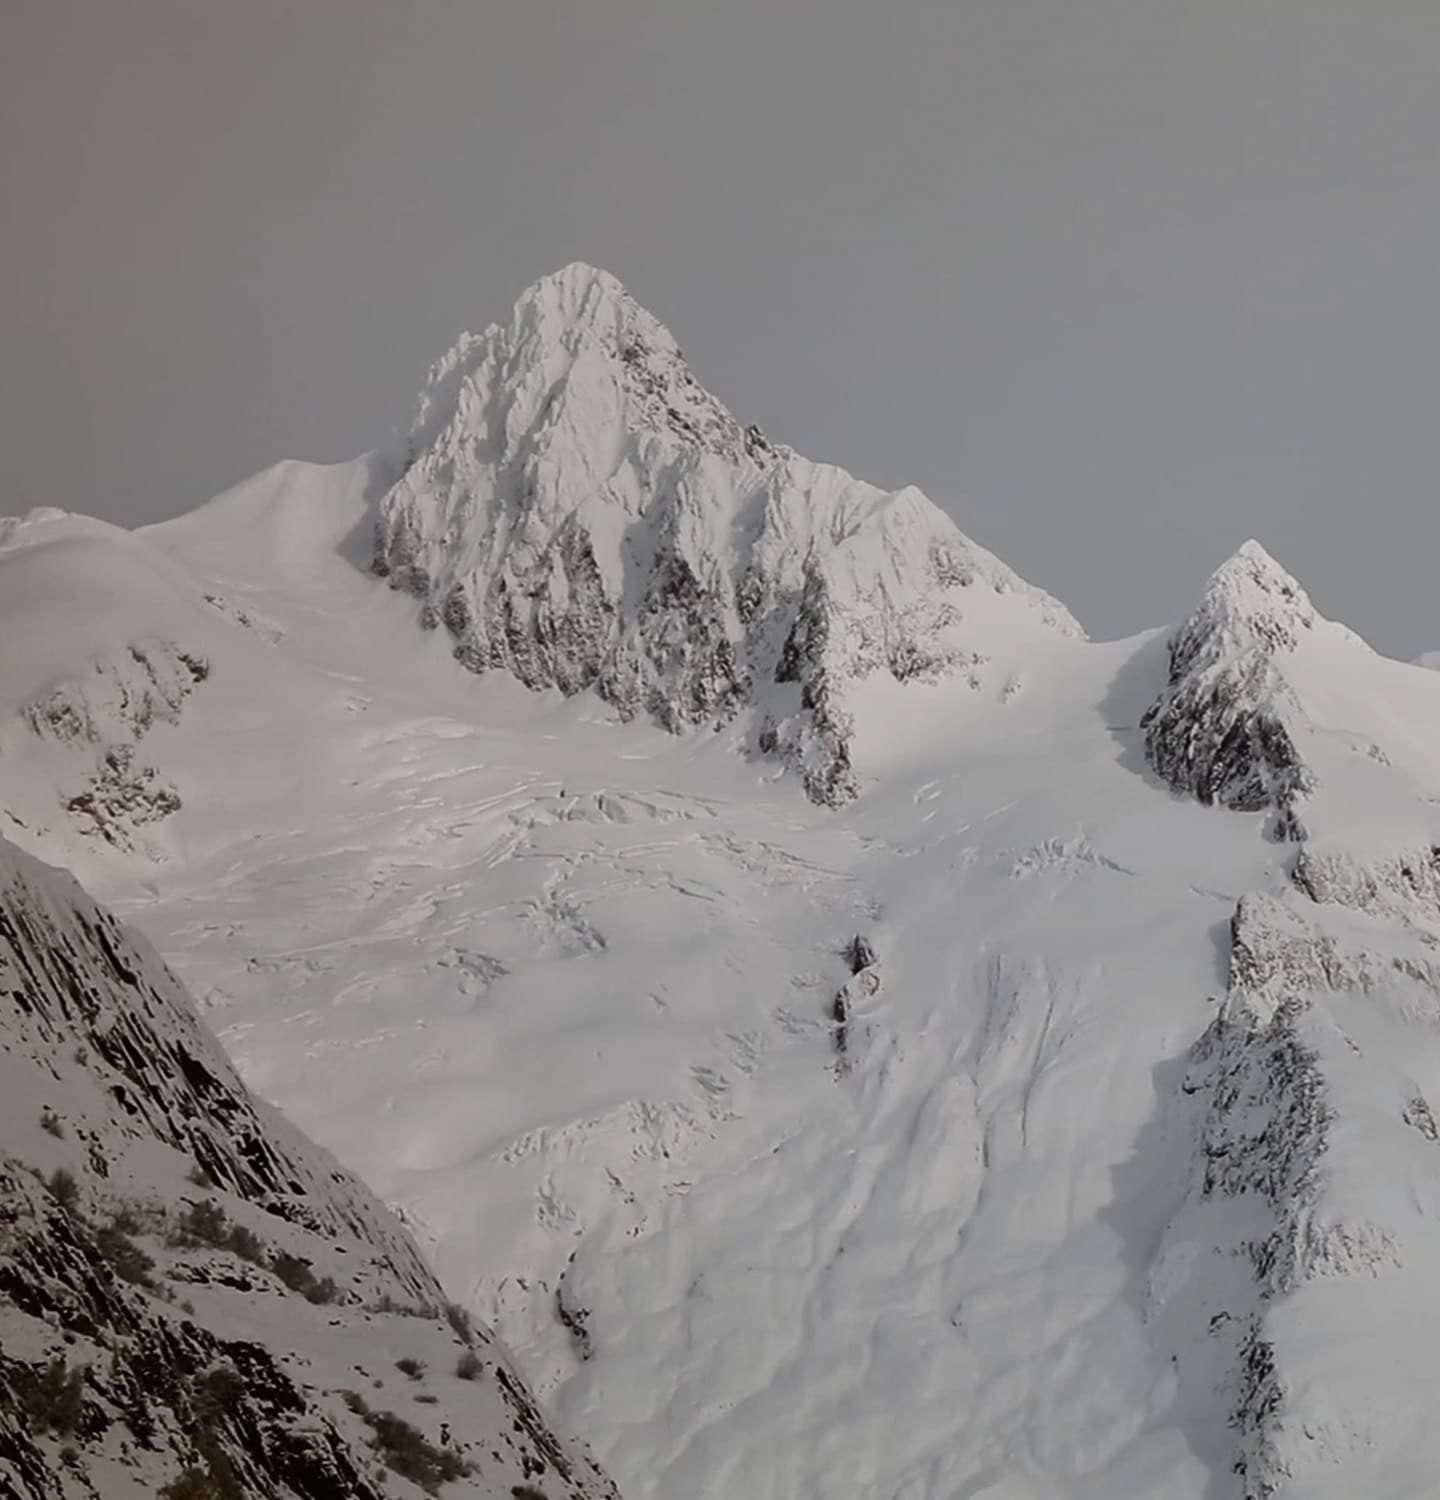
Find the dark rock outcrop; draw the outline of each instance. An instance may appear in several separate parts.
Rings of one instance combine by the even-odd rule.
[[[1305,719],[1279,664],[1315,626],[1316,616],[1303,590],[1256,542],[1247,543],[1211,577],[1199,606],[1170,639],[1168,687],[1141,720],[1150,764],[1172,786],[1205,802],[1243,811],[1275,810],[1278,816],[1272,832],[1282,840],[1302,837],[1297,805],[1315,783],[1295,741],[1295,727]]]

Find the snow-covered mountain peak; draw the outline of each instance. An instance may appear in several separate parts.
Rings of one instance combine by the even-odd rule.
[[[1294,742],[1293,729],[1306,716],[1280,662],[1294,652],[1320,621],[1303,588],[1257,541],[1247,541],[1210,576],[1197,608],[1169,638],[1169,683],[1143,719],[1151,764],[1173,787],[1238,810],[1279,809],[1278,837],[1292,837],[1298,830],[1293,803],[1313,787],[1313,777]]]
[[[60,1465],[63,1435],[37,1435],[52,1494],[154,1495],[189,1463],[188,1414],[268,1351],[275,1364],[223,1433],[225,1457],[267,1473],[239,1439],[304,1423],[363,1471],[344,1494],[396,1493],[377,1472],[382,1431],[473,1462],[478,1496],[566,1499],[499,1373],[480,1381],[445,1321],[407,1316],[441,1294],[397,1285],[413,1252],[375,1203],[248,1098],[232,1068],[398,1207],[455,1296],[494,1325],[635,1496],[1049,1497],[1406,1500],[1432,1492],[1440,1437],[1429,1417],[1440,1061],[1434,1042],[1440,975],[1440,675],[1383,659],[1317,613],[1277,563],[1251,545],[1219,570],[1173,635],[1087,644],[1060,608],[969,541],[914,488],[887,492],[784,450],[732,459],[643,414],[605,340],[619,294],[579,272],[451,361],[405,475],[376,464],[277,465],[191,515],[133,535],[55,515],[4,528],[0,664],[0,821],[29,847],[81,869],[151,933],[194,989],[231,1060],[185,1011],[173,981],[69,888],[0,848],[0,919],[16,926],[11,979],[0,929],[0,1156],[0,1216],[18,1214],[21,1257],[0,1233],[0,1271],[39,1296],[105,1289],[103,1337],[0,1307],[0,1373],[16,1413],[42,1378],[80,1394],[82,1466],[120,1461],[138,1357],[157,1347],[186,1378],[127,1489]],[[823,814],[730,752],[736,739],[788,755],[818,800],[858,802]],[[414,629],[415,604],[354,566],[386,488],[380,560],[444,629]],[[1259,815],[1204,810],[1137,773],[1136,720],[1145,715],[1151,758],[1177,787]],[[84,1269],[109,1248],[176,1296]],[[596,692],[634,723],[527,691],[519,684]],[[264,1137],[281,1163],[257,1188],[248,1141]],[[277,1277],[310,1260],[319,1302]],[[293,1388],[297,1422],[256,1408]],[[567,1458],[592,1496],[604,1480]]]
[[[1198,608],[1181,631],[1191,649],[1213,652],[1259,649],[1272,652],[1293,650],[1304,632],[1312,630],[1318,617],[1303,587],[1257,540],[1248,540],[1210,576]]]
[[[423,623],[449,629],[458,659],[474,671],[506,669],[531,688],[593,689],[626,719],[645,714],[671,730],[733,726],[747,749],[781,756],[799,771],[812,798],[835,805],[856,793],[846,686],[879,670],[899,681],[962,674],[981,687],[984,665],[1028,634],[1082,634],[1066,610],[967,539],[941,511],[913,487],[890,493],[771,443],[696,382],[671,334],[608,274],[576,264],[538,283],[522,296],[509,322],[463,339],[432,370],[407,442],[407,470],[381,502],[375,538],[375,571],[423,600]]]
[[[1337,793],[1328,799],[1325,824],[1331,831],[1343,823],[1346,841],[1361,836],[1348,809],[1363,804],[1371,831],[1385,827],[1380,845],[1414,822],[1435,795],[1432,745],[1440,717],[1440,700],[1430,675],[1377,655],[1358,634],[1318,613],[1302,586],[1258,543],[1251,540],[1211,575],[1197,608],[1170,634],[1168,682],[1142,719],[1150,763],[1170,785],[1203,801],[1243,811],[1273,810],[1269,831],[1277,839],[1305,839],[1314,833],[1314,817],[1299,818],[1299,804],[1324,784]]]
[[[735,463],[772,461],[775,455],[757,428],[743,428],[723,404],[696,382],[673,335],[610,274],[579,262],[534,283],[518,300],[509,321],[463,337],[431,368],[408,443],[412,455],[437,447],[452,458],[479,447],[500,449],[491,459],[523,463],[527,449],[544,458],[542,487],[560,499],[579,499],[593,486],[595,472],[614,461],[607,449],[617,422],[627,431],[649,434],[684,449],[699,449]]]
[[[609,273],[576,262],[530,287],[517,304],[513,324],[521,333],[517,349],[527,359],[547,360],[557,348],[583,368],[591,360],[609,364],[627,402],[627,415],[639,425],[672,434],[679,440],[711,445],[728,456],[737,456],[744,439],[739,425],[720,401],[697,384],[673,335]]]

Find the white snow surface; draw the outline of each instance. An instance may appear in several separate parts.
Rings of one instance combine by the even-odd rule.
[[[1433,1496],[1440,1455],[1427,1378],[1440,1304],[1437,1211],[1440,681],[1322,620],[1262,548],[1241,549],[1173,640],[1202,640],[1203,703],[1275,705],[1308,771],[1297,833],[1277,842],[1272,807],[1238,812],[1175,792],[1148,765],[1143,715],[1178,700],[1168,633],[1092,644],[1022,584],[966,627],[988,670],[847,678],[852,801],[817,807],[789,771],[724,734],[676,734],[572,683],[532,692],[504,671],[467,672],[447,632],[417,629],[417,602],[366,574],[376,502],[420,518],[431,578],[511,568],[518,510],[493,455],[519,453],[539,478],[534,512],[624,513],[645,444],[670,444],[663,413],[630,411],[585,331],[618,315],[610,284],[569,273],[523,302],[512,329],[463,342],[434,375],[400,488],[385,461],[280,466],[183,519],[125,536],[59,517],[29,521],[6,537],[5,569],[86,567],[95,546],[118,615],[99,633],[84,606],[57,618],[46,664],[3,709],[0,792],[14,839],[66,863],[152,939],[196,994],[243,1077],[403,1213],[453,1294],[494,1325],[555,1411],[589,1441],[627,1496],[842,1500],[1354,1500]],[[24,705],[135,640],[166,640],[206,659],[210,671],[141,744],[183,803],[125,848],[78,827],[57,801],[64,752],[25,727]],[[768,484],[742,430],[699,396],[691,419],[715,454],[687,446],[674,523],[698,569],[745,509],[711,504],[736,472]],[[529,339],[571,363],[506,408],[491,397]],[[807,528],[856,483],[844,476],[808,507],[788,488],[776,514]],[[580,304],[551,338],[552,297]],[[586,468],[606,432],[626,451]],[[920,503],[871,493],[864,514]],[[0,588],[5,640],[16,627],[9,583]]]

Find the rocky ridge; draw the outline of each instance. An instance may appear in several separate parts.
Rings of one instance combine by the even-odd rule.
[[[671,334],[605,273],[577,264],[537,284],[519,301],[510,323],[464,338],[433,368],[408,439],[405,473],[379,504],[374,571],[421,599],[423,621],[452,634],[456,656],[473,671],[507,670],[533,689],[594,690],[624,718],[646,715],[673,732],[737,725],[750,750],[779,755],[799,773],[812,800],[837,806],[856,794],[848,689],[874,672],[905,682],[965,673],[980,684],[991,647],[980,596],[996,597],[1031,629],[1080,634],[1068,612],[969,540],[915,488],[884,492],[834,467],[810,462],[742,423],[696,382]]]
[[[1382,1464],[1426,1451],[1427,1436],[1368,1402],[1346,1349],[1361,1324],[1386,1328],[1398,1361],[1409,1353],[1404,1307],[1424,1304],[1412,1247],[1433,1242],[1436,1066],[1423,1041],[1440,1012],[1440,854],[1420,837],[1411,845],[1385,832],[1397,807],[1418,832],[1426,825],[1424,786],[1405,791],[1380,747],[1352,730],[1326,731],[1309,709],[1324,673],[1348,668],[1327,652],[1319,674],[1301,661],[1323,633],[1337,649],[1374,661],[1358,637],[1318,616],[1302,587],[1253,541],[1212,575],[1198,609],[1168,638],[1168,683],[1141,720],[1149,764],[1175,790],[1238,812],[1269,812],[1268,837],[1297,844],[1283,889],[1246,892],[1230,921],[1228,984],[1214,1021],[1190,1052],[1180,1093],[1195,1143],[1190,1191],[1170,1226],[1151,1293],[1156,1324],[1208,1330],[1200,1345],[1175,1336],[1180,1386],[1226,1391],[1233,1472],[1243,1500],[1307,1493],[1343,1473],[1352,1494],[1395,1480]],[[1356,755],[1380,781],[1388,792],[1358,823],[1343,797],[1315,808],[1321,757],[1329,775]],[[1337,719],[1367,701],[1343,680],[1325,701]]]
[[[1285,840],[1299,835],[1298,805],[1314,786],[1313,773],[1303,760],[1294,735],[1304,713],[1283,669],[1283,661],[1315,627],[1317,616],[1304,590],[1257,542],[1249,541],[1210,577],[1199,606],[1170,637],[1168,686],[1142,719],[1149,761],[1163,780],[1203,801],[1242,811],[1275,810],[1274,836]]]
[[[1424,1304],[1414,1246],[1435,1244],[1435,1099],[1440,1077],[1420,1040],[1440,1016],[1440,911],[1417,878],[1414,859],[1403,855],[1368,869],[1301,856],[1289,892],[1245,894],[1231,919],[1230,981],[1216,1019],[1192,1051],[1182,1090],[1197,1106],[1195,1164],[1187,1203],[1167,1231],[1173,1254],[1188,1259],[1190,1285],[1178,1298],[1192,1325],[1208,1327],[1208,1343],[1181,1349],[1182,1379],[1218,1383],[1229,1395],[1234,1448],[1232,1466],[1243,1500],[1302,1493],[1342,1469],[1357,1494],[1380,1482],[1386,1459],[1426,1453],[1429,1437],[1366,1401],[1362,1378],[1345,1352],[1358,1324],[1386,1339],[1401,1364],[1416,1351],[1405,1309]]]
[[[379,1500],[421,1493],[609,1497],[614,1492],[584,1451],[555,1437],[503,1348],[447,1299],[403,1229],[356,1181],[247,1092],[179,986],[149,948],[86,898],[73,880],[0,842],[0,1317],[0,1494],[20,1500],[161,1495],[167,1500],[252,1497]]]

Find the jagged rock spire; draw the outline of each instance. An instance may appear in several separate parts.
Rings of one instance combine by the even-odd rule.
[[[886,492],[771,443],[696,382],[673,336],[608,274],[577,263],[539,282],[522,296],[508,324],[465,337],[433,369],[410,434],[407,471],[381,503],[375,542],[375,570],[423,600],[423,621],[451,632],[457,657],[472,670],[506,669],[531,687],[596,692],[626,717],[645,714],[671,730],[737,724],[755,750],[780,753],[800,773],[811,798],[834,806],[855,794],[845,684],[879,669],[901,680],[979,669],[986,654],[962,624],[977,587],[1002,595],[1055,631],[1080,634],[1067,612],[969,540],[916,489]]]
[[[1297,837],[1300,831],[1294,803],[1313,787],[1313,775],[1300,757],[1291,729],[1305,717],[1278,663],[1315,627],[1317,616],[1302,586],[1257,542],[1251,539],[1210,576],[1198,607],[1169,639],[1169,684],[1142,719],[1150,763],[1167,782],[1205,802],[1248,811],[1274,808],[1281,815],[1274,830],[1279,837]]]

